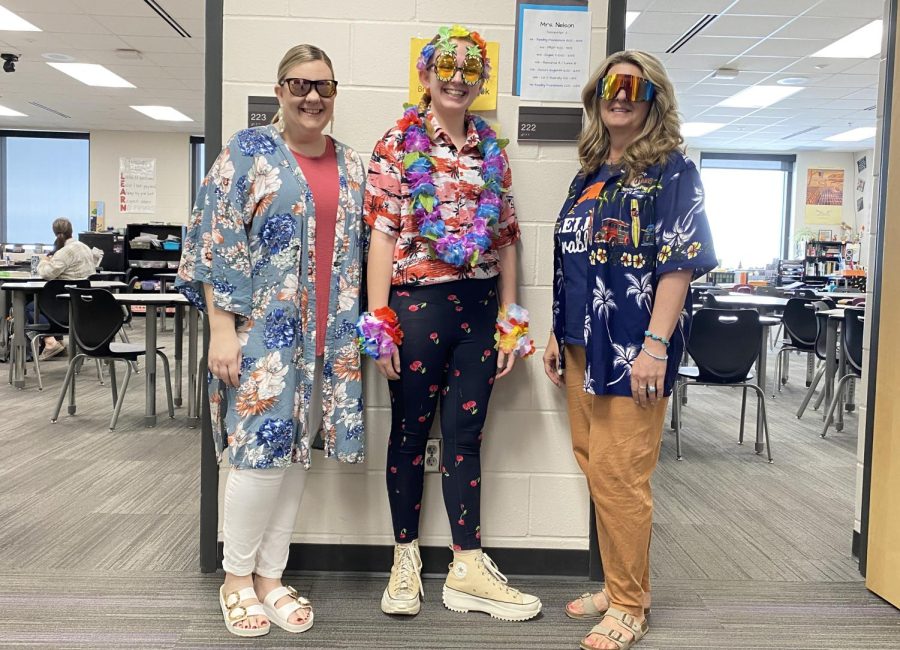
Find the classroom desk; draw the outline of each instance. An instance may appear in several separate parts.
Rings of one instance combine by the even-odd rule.
[[[28,296],[37,294],[46,284],[47,280],[12,281],[8,280],[3,282],[2,287],[3,293],[11,292],[13,297],[13,320],[14,320],[12,349],[17,351],[13,372],[13,385],[20,390],[25,387],[25,361],[27,353],[27,348],[25,332],[25,308]],[[117,289],[127,287],[125,283],[117,281],[91,281],[91,288]]]
[[[157,358],[153,352],[157,347],[157,312],[159,308],[175,307],[175,340],[173,401],[177,407],[183,404],[181,383],[182,373],[184,308],[188,308],[188,404],[187,413],[189,427],[196,427],[199,421],[198,372],[197,366],[198,360],[198,313],[181,293],[158,294],[154,293],[119,293],[113,295],[117,302],[125,306],[140,305],[146,306],[145,321],[145,374],[145,426],[152,427],[157,424],[156,401]],[[75,414],[74,376],[70,386],[68,413]],[[69,351],[70,360],[76,353],[74,344],[70,344]],[[69,294],[63,294],[60,298],[67,299]]]

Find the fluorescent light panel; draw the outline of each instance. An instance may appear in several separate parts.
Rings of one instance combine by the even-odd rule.
[[[135,86],[126,80],[100,64],[78,63],[69,63],[47,62],[48,65],[66,74],[87,85],[98,87],[129,88],[134,88]]]
[[[757,85],[749,87],[722,101],[718,105],[726,107],[745,108],[764,108],[780,101],[804,89],[800,87],[789,87],[770,85]]]
[[[835,58],[869,58],[880,53],[883,29],[883,21],[879,19],[874,21],[827,46],[811,55],[812,57]]]
[[[0,31],[42,31],[40,28],[19,17],[19,16],[2,6],[0,6]]]
[[[837,134],[825,138],[826,141],[847,142],[864,140],[874,137],[876,133],[876,127],[859,127]]]
[[[5,117],[27,117],[27,115],[4,106],[0,106],[0,116]]]
[[[681,133],[683,137],[698,137],[706,135],[725,126],[725,123],[693,122],[687,122],[681,125]]]
[[[131,106],[131,108],[148,116],[154,119],[164,121],[193,121],[192,119],[172,107],[166,106]]]
[[[637,19],[641,12],[637,11],[626,11],[626,19],[625,23],[626,31],[630,27],[633,22]]]

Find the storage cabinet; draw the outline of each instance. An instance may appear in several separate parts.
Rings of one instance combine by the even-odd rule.
[[[159,292],[159,282],[156,278],[156,274],[174,272],[178,267],[181,256],[181,248],[184,227],[180,225],[158,224],[129,224],[126,229],[126,251],[128,266],[127,280],[131,290],[136,292],[147,291]],[[132,305],[132,313],[141,314],[146,310],[143,305]],[[143,238],[142,235],[156,235],[159,246]],[[168,308],[167,313],[174,313],[174,308]]]

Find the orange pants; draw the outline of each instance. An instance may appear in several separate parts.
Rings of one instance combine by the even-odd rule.
[[[576,459],[587,479],[596,515],[598,537],[607,593],[613,606],[635,615],[643,616],[643,593],[650,590],[650,567],[649,558],[653,505],[650,480],[658,461],[668,398],[662,399],[644,409],[627,396],[596,396],[584,392],[585,350],[582,346],[570,345],[565,348],[565,380],[573,448]]]

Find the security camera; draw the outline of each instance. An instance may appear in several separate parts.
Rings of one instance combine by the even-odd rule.
[[[8,53],[2,53],[0,56],[4,62],[3,66],[3,70],[8,73],[15,72],[15,65],[19,59],[19,55]]]

